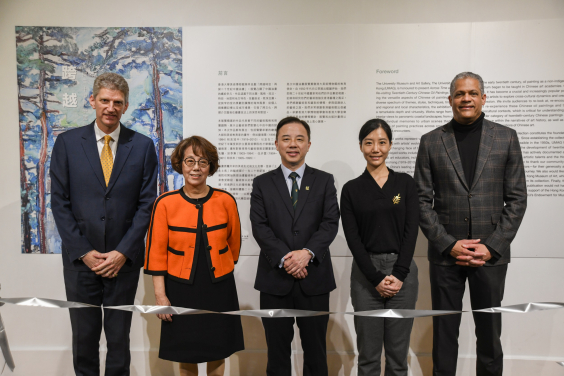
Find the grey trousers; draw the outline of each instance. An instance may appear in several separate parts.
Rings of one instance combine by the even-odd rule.
[[[358,361],[358,376],[377,376],[381,374],[381,356],[382,348],[385,347],[385,376],[407,376],[408,372],[407,359],[411,332],[414,319],[362,317],[355,316],[354,320],[359,354]],[[351,300],[355,311],[361,311],[383,309],[415,309],[418,293],[418,269],[413,259],[410,266],[410,272],[405,280],[399,293],[391,298],[383,298],[366,278],[354,260],[351,275]],[[376,268],[387,275],[391,274],[393,266],[397,259],[397,254],[371,254],[371,261]]]

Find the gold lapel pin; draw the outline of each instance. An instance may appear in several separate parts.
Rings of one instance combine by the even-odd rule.
[[[309,190],[311,188],[308,186],[306,186],[306,190]]]
[[[398,195],[393,198],[393,204],[399,204],[399,203],[401,199],[399,192]]]

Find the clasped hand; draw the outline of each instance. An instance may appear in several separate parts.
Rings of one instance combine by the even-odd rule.
[[[98,275],[108,278],[116,277],[119,271],[123,266],[125,264],[126,258],[123,254],[116,250],[106,253],[101,253],[95,250],[92,250],[82,258],[82,261],[93,271]]]
[[[456,264],[461,266],[478,267],[483,266],[492,256],[488,249],[485,245],[479,243],[481,239],[465,239],[457,241],[450,253],[451,256],[457,259]]]
[[[284,264],[284,268],[287,273],[298,279],[303,279],[308,275],[306,267],[310,261],[312,256],[307,250],[303,249],[290,252],[285,256]]]
[[[403,284],[399,279],[392,275],[389,275],[384,278],[376,287],[377,292],[384,298],[390,298],[396,295],[400,290]]]

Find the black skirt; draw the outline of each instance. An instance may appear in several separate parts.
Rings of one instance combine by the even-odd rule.
[[[184,363],[200,363],[224,359],[236,352],[244,349],[243,333],[240,316],[215,314],[201,314],[197,315],[172,315],[172,322],[163,321],[161,327],[161,334],[159,358],[167,360]],[[166,294],[172,306],[207,310],[219,312],[234,311],[239,310],[239,306],[236,286],[233,274],[217,283],[212,283],[207,259],[202,252],[206,252],[203,242],[200,242],[193,284],[189,285],[165,277]]]

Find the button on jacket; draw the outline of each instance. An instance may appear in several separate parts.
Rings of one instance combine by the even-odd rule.
[[[222,190],[211,188],[209,194],[202,199],[196,200],[189,198],[182,189],[161,195],[156,201],[154,206],[147,238],[147,243],[144,270],[145,274],[156,275],[165,275],[180,282],[191,284],[194,280],[193,265],[196,265],[197,257],[206,257],[211,277],[213,282],[220,281],[233,272],[234,266],[238,260],[241,244],[241,234],[240,221],[236,201],[230,194]],[[198,254],[200,242],[204,242],[206,251],[204,255]]]

